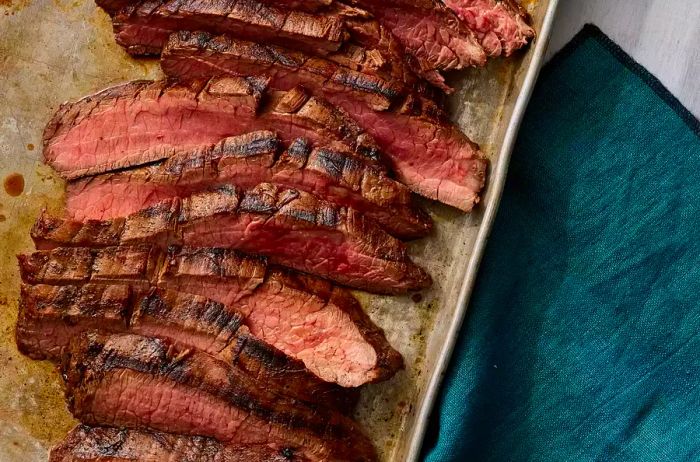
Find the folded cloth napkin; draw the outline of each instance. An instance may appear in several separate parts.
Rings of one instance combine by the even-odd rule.
[[[528,109],[512,160],[505,191],[465,322],[424,445],[425,461],[700,461],[700,125],[663,86],[592,25],[587,27],[544,68]]]

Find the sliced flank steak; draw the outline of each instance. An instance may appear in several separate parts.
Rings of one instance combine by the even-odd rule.
[[[312,90],[323,96],[340,92],[347,94],[351,98],[361,100],[375,110],[382,111],[399,104],[410,91],[402,81],[384,79],[373,73],[363,72],[345,67],[333,61],[278,46],[241,40],[224,35],[217,36],[204,32],[181,31],[171,35],[161,54],[161,66],[166,75],[181,79],[205,79],[223,74],[233,75],[241,77],[258,75],[270,77],[270,87],[280,90],[290,90],[300,85]]]
[[[348,115],[321,99],[310,97],[298,88],[285,92],[266,92],[267,80],[263,78],[220,77],[209,80],[180,83],[169,81],[135,81],[107,89],[73,103],[63,103],[44,130],[44,160],[64,177],[69,179],[166,159],[176,153],[190,150],[207,143],[215,143],[228,136],[238,135],[261,129],[273,129],[286,143],[302,136],[317,145],[333,141],[342,142],[369,162],[379,165],[379,150],[374,140],[357,125]]]
[[[278,2],[271,0],[227,0],[208,4],[195,0],[116,1],[99,0],[97,1],[112,17],[116,41],[134,55],[156,55],[160,53],[170,33],[181,30],[199,30],[267,44],[283,45],[320,56],[331,54],[348,45],[356,44],[375,49],[386,58],[405,58],[396,53],[393,36],[406,52],[410,53],[421,71],[444,71],[485,64],[487,55],[478,38],[484,38],[484,31],[490,32],[496,28],[502,36],[510,25],[484,26],[484,20],[500,19],[506,15],[511,22],[515,21],[512,7],[508,6],[505,13],[494,7],[495,0],[450,0],[449,9],[441,2],[433,0],[416,2],[365,0],[355,0],[347,3],[307,0]],[[519,33],[525,31],[517,22]],[[370,35],[365,33],[371,28],[375,31]],[[486,39],[485,46],[490,47],[491,43]]]
[[[268,269],[263,260],[248,257],[226,249],[196,249],[171,247],[166,254],[147,245],[99,249],[77,248],[58,248],[18,256],[22,281],[28,284],[73,285],[95,284],[126,286],[133,292],[145,294],[152,286],[205,297],[224,304],[242,315],[245,324],[252,334],[291,357],[303,362],[307,369],[322,379],[346,387],[353,387],[390,378],[403,366],[401,355],[389,345],[382,330],[371,321],[355,298],[348,292],[316,278],[295,274],[276,268]],[[112,315],[108,317],[120,326],[120,316]]]
[[[329,406],[347,411],[354,406],[357,396],[356,391],[323,381],[308,371],[302,362],[291,358],[272,346],[253,336],[244,325],[245,319],[241,313],[225,305],[203,297],[152,288],[145,294],[135,293],[130,286],[86,283],[82,285],[22,285],[16,334],[18,349],[24,354],[34,359],[60,360],[71,339],[91,330],[97,330],[103,333],[129,333],[169,339],[211,354],[243,370],[259,382],[282,394],[308,403]]]
[[[118,461],[129,462],[305,462],[309,461],[292,446],[273,447],[264,444],[248,445],[235,445],[223,444],[212,438],[197,436],[185,436],[159,432],[143,431],[123,428],[105,427],[92,427],[78,424],[61,443],[52,448],[48,462],[113,462]]]
[[[316,15],[288,9],[282,9],[252,0],[225,0],[213,2],[195,0],[119,1],[97,1],[112,17],[116,41],[134,55],[158,55],[171,32],[184,29],[205,30],[215,33],[227,33],[244,39],[264,41],[268,43],[291,44],[296,48],[318,53],[328,53],[337,50],[348,37],[341,17],[328,14]]]
[[[297,139],[283,151],[281,141],[274,132],[258,131],[235,137],[229,137],[214,145],[206,145],[185,153],[180,153],[161,163],[115,173],[109,173],[77,180],[68,184],[67,201],[67,214],[76,221],[105,220],[127,216],[169,198],[182,197],[220,185],[234,184],[243,188],[251,188],[261,183],[268,182],[305,191],[340,205],[354,208],[376,222],[392,235],[406,239],[426,236],[432,228],[432,222],[427,214],[414,204],[409,190],[339,144],[314,148],[305,139]]]
[[[333,410],[318,406],[312,407],[277,394],[260,386],[244,372],[210,355],[164,339],[157,339],[128,334],[104,335],[88,333],[73,340],[60,369],[66,383],[66,396],[70,410],[77,419],[88,425],[102,425],[210,437],[227,444],[266,445],[276,449],[297,448],[300,455],[315,461],[339,460],[352,461],[376,461],[376,453],[371,443],[351,419]]]
[[[457,14],[477,36],[482,46],[490,56],[510,56],[514,52],[528,44],[535,36],[535,30],[529,25],[530,17],[523,7],[515,0],[445,0],[445,4]]]
[[[189,246],[230,248],[269,258],[272,263],[329,279],[348,286],[377,293],[396,294],[424,288],[431,284],[430,276],[411,260],[403,243],[385,232],[354,209],[336,205],[295,189],[288,189],[264,182],[252,189],[244,190],[228,185],[180,199],[167,199],[128,217],[99,222],[87,221],[85,227],[110,230],[95,235],[96,239],[81,231],[81,223],[67,221],[45,226],[53,221],[40,218],[32,232],[39,249],[51,242],[61,246],[76,243],[74,236],[80,236],[79,245],[96,246],[114,246],[142,242],[180,244]]]
[[[388,71],[395,76],[404,75],[407,84],[418,84],[414,77],[416,72],[438,87],[448,90],[441,75],[433,69],[427,60],[419,65],[413,57],[408,57],[403,46],[393,33],[378,22],[367,11],[338,2],[307,0],[277,2],[273,0],[265,0],[260,3],[253,0],[227,0],[208,4],[195,0],[159,0],[151,1],[127,0],[121,1],[100,0],[96,2],[111,15],[117,42],[133,55],[159,55],[170,34],[180,30],[203,31],[215,34],[223,34],[243,40],[286,46],[317,56],[327,56],[331,59],[343,61],[359,52],[358,45],[365,48],[371,59],[364,62],[370,65],[364,70],[373,70],[381,74]]]
[[[449,122],[438,107],[430,100],[414,94],[404,87],[372,80],[371,76],[359,74],[348,81],[348,72],[335,73],[339,68],[331,63],[279,48],[238,41],[225,37],[215,37],[202,33],[181,33],[174,35],[165,50],[162,60],[164,71],[171,76],[183,79],[209,77],[225,73],[236,76],[255,75],[269,76],[269,86],[279,90],[287,90],[300,86],[338,106],[358,122],[364,131],[372,135],[388,157],[399,179],[415,192],[469,212],[479,200],[479,194],[484,185],[487,162],[478,147],[467,138],[453,123]],[[358,91],[367,97],[356,98]],[[387,110],[377,111],[378,106]]]

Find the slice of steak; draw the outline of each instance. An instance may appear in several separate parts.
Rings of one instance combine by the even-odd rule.
[[[70,285],[92,283],[126,284],[139,291],[145,290],[151,286],[151,281],[156,280],[161,269],[163,257],[162,251],[149,245],[136,245],[132,246],[112,247],[97,249],[78,247],[61,247],[17,256],[22,281],[29,284]]]
[[[88,330],[99,329],[108,332],[127,332],[131,306],[132,289],[127,285],[110,285],[94,284],[53,286],[41,284],[33,285],[23,283],[21,287],[18,316],[15,332],[16,343],[20,352],[25,355],[37,360],[50,359],[55,361],[60,359],[64,350],[69,344],[71,339]]]
[[[312,460],[376,461],[376,453],[371,443],[352,420],[332,410],[318,406],[312,407],[274,393],[259,386],[246,374],[207,354],[169,341],[132,335],[103,336],[90,332],[74,340],[61,368],[66,384],[66,395],[70,410],[76,418],[89,425],[104,425],[212,437],[229,444],[262,444],[278,449],[290,447],[298,448],[299,453]]]
[[[328,10],[343,17],[351,39],[339,52],[328,55],[327,58],[347,67],[356,68],[353,64],[346,59],[347,55],[353,56],[359,51],[366,55],[368,64],[361,68],[366,71],[372,71],[385,78],[389,76],[415,88],[418,93],[427,95],[440,102],[442,95],[436,88],[447,94],[451,93],[453,89],[446,85],[444,77],[436,70],[419,62],[412,54],[408,53],[406,49],[396,36],[367,11],[340,3],[335,1]],[[428,86],[424,87],[426,81]]]
[[[384,7],[377,10],[377,15],[381,22],[393,32],[408,51],[414,55],[423,69],[444,71],[457,70],[473,66],[483,66],[486,62],[486,53],[472,32],[456,23],[450,23],[441,10],[426,10]]]
[[[349,387],[390,379],[404,364],[401,355],[389,345],[382,330],[376,326],[366,314],[357,300],[347,291],[320,279],[275,268],[269,269],[264,280],[251,295],[242,295],[233,288],[238,277],[240,256],[233,250],[199,248],[170,249],[159,282],[159,286],[204,296],[232,306],[244,314],[248,326],[253,334],[292,357],[303,361],[308,369],[324,380]]]
[[[359,102],[339,95],[328,99],[362,122],[367,132],[373,136],[383,151],[387,153],[398,179],[409,187],[413,192],[465,211],[471,211],[480,200],[480,194],[485,184],[488,161],[478,147],[452,123],[428,117],[419,110],[415,114],[411,99],[406,101],[406,106],[393,111],[376,112]]]
[[[347,38],[342,17],[327,14],[317,15],[289,9],[281,9],[252,0],[224,0],[213,2],[205,2],[198,0],[151,0],[132,3],[112,14],[116,41],[134,55],[150,55],[159,54],[170,33],[184,29],[208,31],[221,34],[230,34],[247,40],[259,40],[270,43],[289,44],[299,49],[322,54],[337,50]]]
[[[303,362],[292,358],[253,335],[245,324],[258,328],[258,323],[249,309],[247,317],[240,311],[205,297],[157,289],[153,289],[135,302],[136,308],[130,321],[130,330],[140,335],[171,339],[185,345],[190,345],[213,355],[241,369],[259,383],[266,384],[281,394],[312,404],[318,404],[348,411],[354,407],[358,397],[357,390],[350,390],[322,380],[308,371]]]
[[[360,100],[375,110],[383,111],[399,103],[405,95],[410,92],[401,81],[385,80],[373,73],[362,72],[342,66],[333,61],[278,46],[241,40],[225,35],[216,36],[205,32],[180,31],[171,35],[161,54],[161,66],[166,75],[181,79],[205,79],[222,74],[227,74],[243,77],[251,75],[259,75],[270,76],[270,87],[282,90],[290,90],[300,85],[308,89],[319,90],[320,95],[325,96],[336,93],[346,93],[348,97]]]
[[[372,0],[352,0],[349,2],[370,12],[381,24],[395,35],[408,53],[414,56],[421,69],[444,71],[464,68],[471,66],[483,66],[486,62],[486,54],[473,32],[450,10],[441,3],[434,0],[415,2]]]
[[[140,293],[152,286],[203,296],[224,304],[242,314],[251,333],[291,357],[303,362],[307,369],[322,379],[346,387],[390,379],[403,365],[401,355],[389,345],[382,330],[371,321],[351,294],[322,280],[277,269],[267,269],[263,261],[241,255],[232,250],[171,248],[157,259],[161,266],[154,271],[142,271],[138,278],[136,269],[152,266],[152,254],[140,247],[99,249],[61,248],[18,256],[22,281],[29,284],[71,285],[94,284],[125,285]],[[117,270],[105,272],[105,263],[120,257],[120,264],[110,265]]]
[[[306,462],[310,460],[298,453],[295,447],[271,447],[265,444],[255,445],[237,445],[223,444],[212,438],[197,436],[188,436],[159,432],[143,431],[123,428],[105,427],[92,427],[84,425],[79,425],[68,434],[64,440],[50,450],[49,462],[128,462],[289,462]]]
[[[127,216],[169,198],[186,196],[218,185],[233,184],[243,188],[251,188],[262,182],[269,182],[305,191],[340,205],[354,208],[379,224],[392,235],[407,239],[426,236],[432,228],[432,222],[427,214],[414,204],[409,190],[340,145],[314,148],[304,139],[297,139],[280,155],[282,144],[274,132],[260,131],[225,139],[214,145],[207,145],[187,153],[177,154],[162,163],[120,172],[89,177],[68,183],[67,214],[76,221],[105,220]]]
[[[280,393],[305,402],[329,406],[348,411],[355,405],[357,393],[323,381],[308,372],[302,361],[294,360],[272,346],[253,336],[243,324],[245,320],[241,313],[222,304],[203,297],[156,289],[152,289],[145,294],[137,295],[129,285],[109,285],[88,283],[83,285],[70,285],[60,286],[22,284],[18,320],[16,328],[16,339],[19,351],[34,359],[60,360],[71,339],[89,330],[98,330],[104,333],[129,333],[170,339],[216,356],[245,371],[259,382],[266,384]]]
[[[376,224],[353,209],[336,205],[295,189],[286,189],[267,182],[245,191],[229,185],[181,199],[169,199],[122,219],[96,223],[88,221],[85,226],[121,230],[111,235],[109,239],[82,240],[79,245],[96,246],[102,245],[115,246],[137,242],[160,243],[164,234],[170,234],[169,243],[200,247],[223,247],[268,257],[272,263],[330,279],[345,285],[378,293],[396,294],[428,287],[431,283],[430,276],[410,259],[405,245],[379,228]],[[79,228],[80,224],[48,218],[40,218],[31,233],[40,249],[52,245],[74,245],[75,240],[59,230]],[[73,235],[86,235],[78,230]]]
[[[301,53],[289,52],[280,48],[236,41],[226,37],[215,37],[201,33],[181,33],[173,36],[163,55],[163,68],[166,73],[179,78],[200,78],[225,73],[238,76],[249,74],[270,76],[269,86],[285,91],[300,85],[308,89],[316,96],[321,96],[341,108],[362,126],[363,130],[372,135],[389,158],[398,177],[413,191],[469,212],[479,200],[479,194],[484,185],[487,162],[478,147],[473,143],[453,124],[447,120],[433,103],[404,89],[388,90],[386,85],[373,85],[368,76],[343,81],[344,91],[338,91],[338,87],[327,82],[345,79],[348,74],[344,72],[342,78],[334,74],[335,67],[316,58],[305,57]],[[378,106],[366,98],[356,98],[354,89],[359,85],[364,87],[363,94],[392,96],[393,100],[386,98],[382,100],[387,104],[384,111],[377,111]]]
[[[189,151],[207,143],[215,143],[228,136],[237,135],[260,129],[274,129],[286,143],[302,136],[316,144],[338,141],[343,142],[356,153],[379,165],[379,150],[374,140],[347,115],[319,98],[311,98],[298,88],[287,92],[265,92],[267,79],[224,77],[203,81],[193,81],[185,84],[166,81],[137,81],[110,88],[72,103],[63,104],[46,127],[44,133],[44,160],[67,179],[143,164],[167,158],[178,152]],[[264,92],[266,103],[260,105]]]
[[[182,30],[200,30],[268,44],[276,44],[299,49],[316,56],[327,56],[331,59],[342,61],[351,68],[358,64],[357,59],[359,51],[355,45],[369,43],[368,60],[362,60],[365,71],[373,71],[382,74],[388,71],[394,76],[417,88],[424,85],[414,75],[415,70],[442,89],[449,90],[439,73],[424,72],[404,52],[403,46],[397,47],[399,43],[388,30],[383,30],[370,14],[359,9],[328,0],[293,0],[281,2],[266,0],[260,4],[253,0],[230,0],[208,4],[195,0],[159,0],[144,2],[133,0],[113,1],[97,1],[113,18],[116,40],[131,53],[137,55],[156,55],[160,53],[170,33]],[[369,37],[363,34],[371,29],[375,35]],[[318,14],[308,14],[299,10],[312,13],[320,9],[324,10]],[[361,31],[358,35],[357,25],[361,23]]]
[[[445,0],[445,4],[457,14],[476,34],[482,46],[490,56],[509,56],[515,51],[527,45],[535,36],[535,31],[529,24],[529,15],[516,0]]]

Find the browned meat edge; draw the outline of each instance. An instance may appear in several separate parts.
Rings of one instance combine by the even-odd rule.
[[[337,50],[348,37],[342,18],[332,14],[317,15],[291,10],[284,10],[252,0],[227,0],[206,3],[196,0],[157,0],[153,1],[132,2],[117,12],[112,14],[116,41],[134,55],[146,55],[159,53],[169,33],[180,29],[206,30],[216,33],[226,33],[236,35],[246,39],[256,39],[279,44],[292,43],[295,47],[313,52],[328,53]]]
[[[228,247],[268,257],[274,263],[321,276],[346,285],[379,293],[400,293],[425,288],[431,284],[430,276],[410,259],[404,244],[386,233],[353,209],[333,205],[298,190],[280,188],[271,184],[263,184],[244,192],[232,186],[224,186],[213,191],[193,195],[181,201],[177,198],[163,201],[126,218],[100,222],[72,223],[68,220],[40,219],[31,232],[38,248],[70,245],[113,246],[143,242],[211,247]],[[299,249],[309,249],[310,253],[298,254]]]
[[[201,296],[181,294],[154,288],[142,295],[135,294],[128,285],[108,285],[88,283],[83,285],[65,285],[59,286],[22,284],[16,335],[18,350],[33,359],[59,360],[71,338],[92,329],[108,333],[128,333],[167,338],[212,354],[244,370],[262,384],[266,384],[283,394],[309,403],[329,406],[347,411],[353,407],[358,393],[323,381],[308,372],[303,363],[289,357],[272,346],[256,338],[243,326],[244,316],[235,310]]]
[[[282,143],[274,132],[260,131],[225,139],[214,145],[207,145],[174,156],[160,164],[77,180],[69,184],[67,196],[68,215],[79,221],[90,219],[102,220],[125,216],[152,205],[166,197],[185,196],[220,184],[234,184],[243,188],[250,188],[262,182],[271,182],[287,187],[298,188],[340,205],[352,207],[379,224],[392,235],[406,239],[426,236],[433,227],[429,216],[413,203],[410,191],[403,185],[395,181],[339,145],[324,146],[313,148],[306,140],[297,139],[280,155]]]
[[[132,335],[114,335],[106,336],[90,333],[74,339],[60,369],[66,383],[66,396],[69,408],[76,418],[89,425],[104,425],[142,429],[149,427],[154,430],[193,435],[209,436],[228,443],[268,444],[278,448],[297,447],[300,453],[314,460],[340,460],[369,461],[376,460],[376,454],[370,442],[352,420],[336,412],[320,407],[312,407],[271,393],[257,386],[252,379],[210,356],[169,341]]]
[[[233,307],[272,290],[284,295],[285,301],[294,305],[322,306],[337,309],[348,317],[363,339],[376,353],[376,363],[364,378],[363,382],[378,382],[392,377],[403,365],[402,356],[389,345],[382,330],[371,321],[358,302],[350,293],[319,279],[274,268],[268,270],[264,261],[245,256],[229,249],[194,249],[170,247],[165,255],[158,249],[146,245],[96,249],[77,247],[46,250],[18,256],[21,280],[28,284],[73,285],[93,284],[126,285],[134,292],[143,293],[153,286],[205,296]],[[321,333],[309,329],[308,335],[317,340]],[[120,316],[111,316],[120,323]],[[48,226],[59,232],[52,224]],[[348,382],[357,384],[357,380]]]

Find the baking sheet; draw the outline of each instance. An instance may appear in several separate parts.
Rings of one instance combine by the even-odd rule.
[[[41,134],[45,124],[61,102],[76,99],[116,83],[139,78],[156,78],[161,75],[156,60],[133,60],[113,41],[110,19],[89,0],[0,0],[0,180],[18,172],[25,180],[24,192],[15,197],[0,188],[0,433],[0,462],[45,462],[49,447],[61,440],[75,423],[64,403],[59,377],[49,363],[28,360],[17,352],[14,341],[19,279],[15,254],[33,250],[28,231],[42,208],[60,212],[62,205],[64,183],[49,168],[41,164]],[[470,288],[489,225],[496,207],[512,138],[519,119],[518,101],[528,94],[548,30],[542,31],[542,24],[553,15],[556,0],[525,1],[540,35],[535,46],[518,59],[494,60],[484,69],[471,69],[460,74],[455,82],[458,92],[450,99],[454,118],[471,138],[480,144],[492,161],[484,203],[473,213],[466,215],[441,205],[426,204],[437,225],[433,237],[411,244],[411,255],[432,274],[435,284],[430,290],[399,297],[380,297],[356,293],[373,320],[386,331],[388,339],[405,357],[407,368],[390,381],[365,388],[356,415],[376,444],[383,461],[411,461],[417,453],[426,417],[464,310],[463,302]]]

